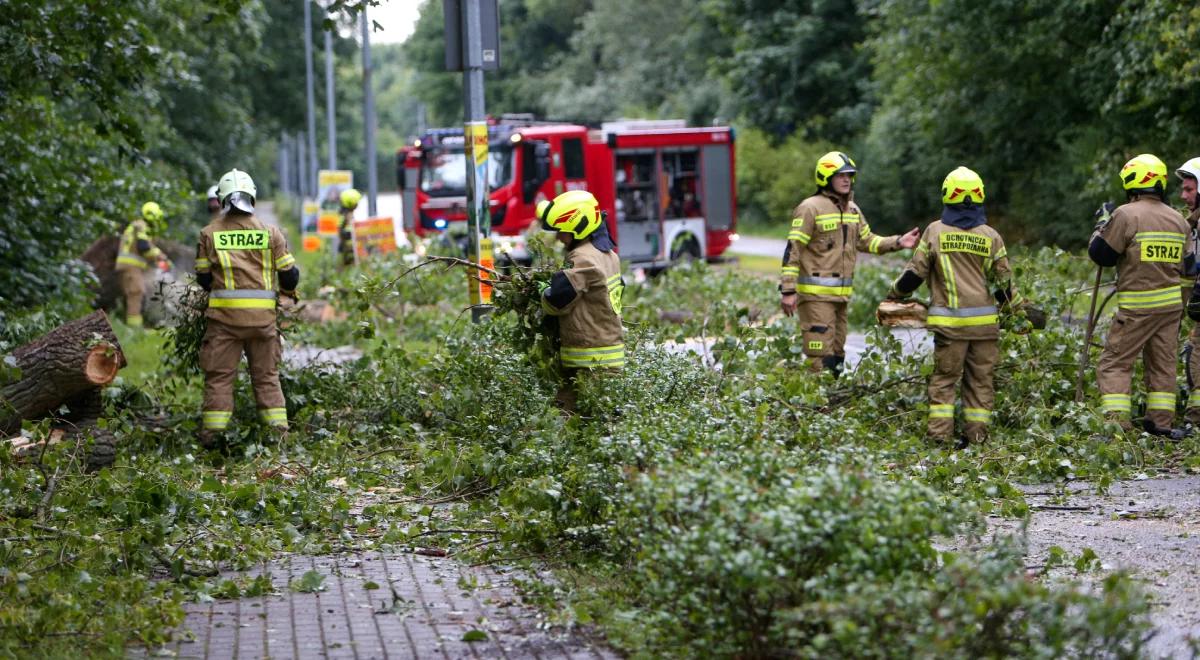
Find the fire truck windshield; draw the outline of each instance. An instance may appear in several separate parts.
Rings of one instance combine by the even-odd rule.
[[[420,179],[420,190],[432,196],[458,196],[465,195],[466,170],[465,154],[460,150],[437,149],[426,152],[421,168]],[[488,179],[489,190],[493,190],[510,182],[512,178],[512,150],[508,148],[493,148],[489,148]]]

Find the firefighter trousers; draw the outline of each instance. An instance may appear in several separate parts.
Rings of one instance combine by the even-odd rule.
[[[847,302],[801,301],[798,305],[797,311],[802,330],[803,353],[810,358],[821,358],[829,356],[845,357],[844,347],[847,335]]]
[[[288,425],[285,402],[280,383],[278,367],[281,356],[281,343],[275,324],[258,327],[239,327],[208,319],[207,328],[200,350],[200,366],[205,374],[202,426],[205,431],[223,431],[229,426],[234,407],[233,389],[242,355],[247,357],[250,375],[260,416],[266,425],[286,429]]]
[[[991,420],[994,401],[994,371],[999,355],[997,339],[952,339],[934,332],[934,370],[930,377],[928,388],[929,402],[928,435],[936,440],[948,440],[953,436],[954,424],[955,391],[961,378],[964,417],[963,434],[970,442],[984,441]]]
[[[1185,364],[1185,372],[1189,394],[1185,416],[1186,420],[1195,426],[1200,426],[1200,323],[1194,323],[1188,339],[1188,346],[1185,352],[1186,359]]]
[[[126,323],[134,328],[143,326],[142,305],[145,285],[143,271],[137,268],[124,268],[118,271],[119,284],[125,300]]]
[[[1102,409],[1106,417],[1117,420],[1123,428],[1131,428],[1131,383],[1137,356],[1142,355],[1147,391],[1147,407],[1146,420],[1161,429],[1170,428],[1173,422],[1177,387],[1177,366],[1178,335],[1182,310],[1176,309],[1161,312],[1132,314],[1126,310],[1117,310],[1097,366],[1097,380],[1102,399]]]

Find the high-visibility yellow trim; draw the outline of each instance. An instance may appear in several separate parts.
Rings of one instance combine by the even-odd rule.
[[[120,265],[127,265],[141,268],[145,268],[148,262],[139,256],[128,254],[119,254],[116,261]]]
[[[926,322],[928,326],[948,327],[971,327],[980,326],[998,323],[998,315],[993,314],[989,315],[970,317],[966,317],[928,316]]]
[[[1131,398],[1129,394],[1103,394],[1101,398],[1101,404],[1102,412],[1108,413],[1110,412],[1127,413],[1131,411]]]
[[[272,264],[271,253],[265,249],[261,251],[262,267],[261,278],[262,276],[262,284],[264,289],[272,289],[273,287],[271,282]]]
[[[803,226],[805,220],[801,217],[797,217],[792,219],[791,227],[795,228]]]
[[[874,236],[871,240],[868,247],[868,251],[873,254],[878,254],[880,245],[882,242],[883,238],[879,236]]]
[[[209,308],[251,309],[276,309],[276,299],[250,298],[209,298]]]
[[[954,404],[930,404],[929,417],[933,419],[953,419],[954,413]]]
[[[798,230],[793,230],[788,235],[787,240],[794,240],[799,242],[803,245],[807,245],[811,239],[810,235]]]
[[[282,426],[286,427],[288,424],[286,408],[264,408],[259,411],[261,420],[271,426]]]
[[[964,416],[966,421],[979,423],[990,424],[992,417],[992,411],[987,409],[977,408],[964,408]]]
[[[1122,309],[1150,309],[1182,305],[1178,286],[1171,286],[1162,289],[1143,291],[1119,291],[1117,295],[1118,307]]]
[[[228,251],[222,251],[217,253],[222,269],[224,284],[226,289],[232,290],[236,288],[235,285],[232,265]]]
[[[1200,389],[1195,389],[1191,391],[1188,399],[1187,406],[1190,408],[1200,407]]]
[[[210,271],[211,267],[211,263],[209,259],[205,258],[197,258],[195,264],[195,271],[199,273],[206,273]]]
[[[993,262],[1006,257],[1007,253],[1006,247],[1001,247],[992,257]]]
[[[205,430],[223,430],[228,427],[232,417],[232,411],[214,410],[202,411],[202,425]]]
[[[798,284],[796,288],[797,292],[814,295],[824,295],[843,296],[848,297],[852,295],[853,290],[853,286],[827,286],[803,284]]]
[[[140,328],[144,326],[144,321],[142,315],[127,315],[126,324],[131,327]]]
[[[610,346],[585,348],[573,347],[563,347],[561,353],[562,365],[569,367],[593,368],[598,367],[619,367],[624,365],[625,357],[625,349],[624,344]]]
[[[941,259],[942,268],[945,281],[949,307],[954,308],[958,308],[958,293],[952,265],[948,255],[942,254]]]
[[[282,257],[275,261],[275,269],[279,271],[287,270],[295,264],[296,260],[292,254],[288,253]]]
[[[799,275],[799,267],[789,266],[783,266],[781,269],[781,275]]]
[[[1136,233],[1134,239],[1139,242],[1144,241],[1165,241],[1183,243],[1187,240],[1184,233],[1171,232],[1145,231]]]
[[[1174,392],[1149,392],[1147,395],[1147,410],[1168,410],[1172,411],[1175,409],[1176,395]]]

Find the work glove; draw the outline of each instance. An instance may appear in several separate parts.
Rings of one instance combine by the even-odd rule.
[[[1094,215],[1096,222],[1094,227],[1094,231],[1102,233],[1111,219],[1111,215],[1117,206],[1112,202],[1104,202],[1097,210]]]
[[[286,298],[290,298],[295,304],[299,302],[298,294],[295,290],[289,291],[280,290],[280,295]]]
[[[1188,316],[1194,321],[1200,321],[1200,282],[1197,282],[1193,287],[1186,308]]]

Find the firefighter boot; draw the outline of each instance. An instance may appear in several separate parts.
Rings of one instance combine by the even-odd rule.
[[[1152,435],[1172,441],[1179,441],[1184,439],[1188,434],[1186,430],[1182,429],[1158,427],[1148,418],[1143,421],[1143,427],[1146,432]]]
[[[822,368],[832,373],[836,380],[841,374],[843,370],[845,359],[844,357],[835,355],[822,356],[821,363]]]

